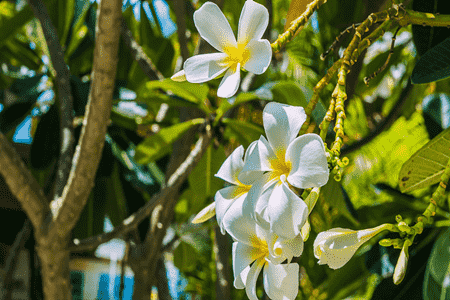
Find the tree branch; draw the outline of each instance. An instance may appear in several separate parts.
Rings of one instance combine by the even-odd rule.
[[[60,196],[69,177],[74,150],[74,146],[75,140],[74,136],[73,123],[74,114],[73,105],[73,97],[71,92],[70,77],[70,72],[68,67],[64,60],[62,48],[60,44],[56,29],[52,23],[46,7],[41,0],[27,0],[35,16],[40,22],[50,55],[50,60],[56,73],[54,79],[56,83],[59,102],[60,142],[60,153],[56,175],[55,189],[54,196],[56,198]]]
[[[36,230],[40,230],[44,222],[44,218],[50,213],[48,202],[40,186],[23,162],[20,157],[4,135],[0,131],[0,172],[3,176],[12,193],[17,199],[28,216],[33,225]]]
[[[101,244],[109,241],[114,238],[118,237],[131,231],[142,221],[150,215],[156,205],[161,203],[166,200],[167,196],[180,187],[192,170],[200,160],[207,148],[212,138],[211,130],[207,128],[207,132],[201,135],[194,148],[189,155],[168,180],[166,186],[163,190],[156,194],[142,207],[135,213],[130,216],[110,232],[106,233],[80,241],[75,241],[69,250],[77,252],[94,250]]]
[[[186,61],[189,56],[189,52],[187,47],[186,30],[185,5],[184,0],[174,0],[174,6],[176,18],[178,41],[179,42],[181,55],[183,62]]]
[[[156,67],[150,59],[145,53],[142,48],[135,40],[132,35],[131,31],[128,27],[124,18],[122,18],[121,27],[121,33],[123,40],[130,50],[134,58],[137,62],[143,71],[147,76],[151,80],[161,80],[165,77],[158,71]]]
[[[108,123],[112,105],[112,101],[118,58],[118,51],[121,23],[121,0],[102,0],[99,5],[96,29],[97,33],[93,64],[92,80],[86,113],[80,138],[74,157],[73,164],[69,179],[61,197],[52,201],[51,208],[54,214],[53,219],[56,221],[51,224],[63,235],[69,234],[76,223],[91,191],[93,186],[96,172],[102,153]]]
[[[365,137],[359,140],[348,146],[343,147],[341,150],[341,156],[344,156],[358,149],[372,141],[372,140],[385,130],[389,128],[397,118],[401,112],[402,108],[409,96],[413,86],[409,79],[407,85],[403,90],[399,98],[391,110],[386,118],[371,132]]]

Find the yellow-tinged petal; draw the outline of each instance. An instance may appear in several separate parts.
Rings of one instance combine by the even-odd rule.
[[[204,208],[196,215],[192,221],[192,223],[196,224],[205,222],[206,221],[215,216],[216,212],[215,211],[215,201]]]
[[[173,81],[180,82],[186,81],[186,75],[184,70],[182,70],[174,74],[171,78]]]

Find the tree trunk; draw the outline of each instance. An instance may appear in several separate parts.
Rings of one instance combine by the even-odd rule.
[[[70,280],[70,272],[69,267],[70,253],[68,249],[68,238],[60,239],[56,243],[55,241],[49,242],[50,239],[46,238],[36,238],[37,243],[36,250],[40,259],[43,282],[43,288],[45,299],[72,299],[72,292]]]

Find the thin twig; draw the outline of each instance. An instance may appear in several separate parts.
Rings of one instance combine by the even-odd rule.
[[[150,80],[161,80],[165,77],[158,71],[156,67],[151,60],[145,53],[140,45],[136,41],[133,36],[131,31],[126,23],[125,19],[122,18],[121,29],[121,33],[123,40],[130,50],[133,56],[133,57]]]
[[[389,53],[387,58],[385,62],[382,67],[379,68],[379,69],[369,76],[364,78],[364,83],[367,85],[369,85],[370,80],[371,80],[377,76],[380,73],[385,70],[389,62],[394,51],[395,42],[397,34],[401,27],[398,27],[394,34],[392,38],[392,40]]]
[[[70,82],[70,72],[68,67],[64,60],[63,50],[60,44],[56,29],[52,22],[45,4],[40,0],[27,0],[35,16],[40,22],[50,55],[50,61],[56,73],[53,79],[56,81],[58,100],[59,98],[60,146],[60,152],[56,176],[54,198],[58,198],[61,195],[69,176],[73,157],[75,140],[73,126],[74,111],[73,106],[73,99]]]
[[[330,55],[328,54],[330,53],[336,49],[338,44],[339,43],[341,38],[346,34],[351,32],[352,30],[356,30],[356,27],[360,25],[362,23],[356,23],[358,24],[353,24],[340,33],[333,42],[327,51],[322,54],[321,54],[320,58],[321,60],[325,60],[326,56]]]
[[[70,250],[73,251],[87,251],[96,249],[99,245],[124,234],[130,231],[150,215],[156,205],[161,203],[175,190],[180,187],[195,166],[201,158],[206,150],[212,138],[210,130],[207,130],[207,133],[201,135],[194,148],[189,155],[168,180],[166,188],[156,194],[142,207],[135,213],[130,216],[110,232],[106,233],[80,241],[75,241]]]

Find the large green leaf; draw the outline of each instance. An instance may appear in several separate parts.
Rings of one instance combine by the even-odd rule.
[[[264,130],[262,127],[249,122],[232,119],[224,118],[223,123],[227,125],[227,131],[225,132],[225,136],[234,135],[240,144],[241,144],[246,148],[252,142],[260,138],[261,135],[264,135]]]
[[[197,84],[186,82],[177,82],[170,79],[166,79],[161,81],[153,81],[147,82],[143,88],[138,92],[138,96],[147,97],[151,95],[150,92],[156,89],[162,89],[165,91],[170,92],[179,97],[196,104],[201,103],[206,97],[208,93],[209,89],[206,84]]]
[[[409,192],[417,189],[426,187],[433,184],[438,183],[450,157],[450,128],[441,133],[425,145],[408,159],[403,165],[399,174],[399,184],[401,192]]]
[[[223,186],[223,181],[220,179],[214,176],[218,171],[226,158],[223,147],[220,147],[216,149],[211,145],[210,145],[200,161],[194,169],[189,175],[188,179],[190,187],[194,193],[195,198],[190,200],[197,202],[194,204],[198,208],[203,208],[205,199],[214,195],[216,191]]]
[[[186,122],[161,129],[159,132],[147,138],[135,148],[135,158],[137,163],[142,164],[146,164],[150,162],[158,159],[169,153],[171,149],[170,145],[176,140],[192,126],[200,124],[204,122],[204,119],[198,118]]]
[[[27,6],[19,12],[9,9],[15,5],[6,1],[2,1],[0,4],[0,27],[4,30],[0,30],[0,46],[12,36],[16,33],[18,29],[22,27],[27,23],[33,18],[33,14],[29,6]],[[53,1],[49,2],[52,3]]]
[[[174,264],[180,271],[185,272],[193,271],[195,269],[197,262],[197,258],[196,260],[197,255],[195,255],[195,249],[189,244],[185,242],[180,242],[176,249],[175,249],[173,254],[174,260]]]
[[[442,233],[435,243],[433,247],[430,257],[429,257],[423,285],[423,296],[425,300],[440,299],[450,299],[450,288],[447,281],[450,279],[450,240],[448,237],[450,233],[450,229],[448,229]]]
[[[412,74],[411,79],[414,84],[420,84],[427,83],[444,79],[450,76],[450,38],[447,38],[442,42],[437,45],[428,51],[420,58],[415,66]]]
[[[238,105],[251,101],[260,99],[258,95],[256,93],[252,92],[243,92],[238,94],[234,101],[235,102],[230,103],[227,99],[223,99],[219,106],[219,107],[216,112],[216,120],[220,119],[224,114],[226,112],[232,108],[237,106]]]

